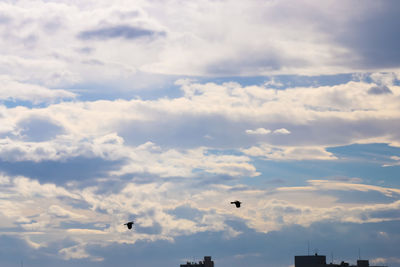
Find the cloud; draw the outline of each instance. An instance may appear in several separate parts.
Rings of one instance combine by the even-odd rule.
[[[27,119],[19,121],[17,127],[19,130],[17,134],[20,138],[29,141],[38,142],[45,141],[51,139],[56,138],[56,136],[63,133],[63,128],[58,125],[54,122],[49,121],[47,118],[33,117]]]
[[[263,128],[258,128],[255,130],[246,130],[246,133],[250,135],[265,135],[271,133],[271,130],[270,130]]]
[[[360,191],[364,192],[371,191],[376,191],[388,197],[395,197],[400,194],[400,190],[393,188],[387,188],[378,186],[362,184],[336,181],[322,180],[309,180],[308,182],[311,186],[299,187],[284,187],[278,188],[278,190],[285,191],[290,190],[288,191],[304,190],[308,191],[309,190],[340,190],[347,191],[345,190],[354,191]]]
[[[142,28],[126,25],[118,25],[116,26],[104,27],[99,29],[89,30],[79,33],[78,38],[84,40],[91,40],[95,39],[104,40],[118,38],[122,38],[130,40],[131,39],[136,39],[144,37],[149,37],[166,35],[162,33]]]
[[[299,246],[310,236],[314,237],[310,241],[312,247],[318,246],[320,255],[324,255],[335,250],[335,262],[343,260],[355,262],[356,258],[351,250],[364,239],[365,245],[361,249],[362,257],[367,257],[371,260],[379,257],[394,260],[389,266],[395,266],[396,254],[392,257],[393,243],[381,243],[381,239],[376,239],[375,232],[382,228],[389,228],[391,236],[397,236],[398,232],[394,223],[368,223],[362,224],[340,223],[332,223],[326,222],[313,224],[311,228],[302,227],[297,225],[287,227],[283,230],[264,234],[255,232],[239,222],[231,221],[230,226],[243,230],[243,234],[231,239],[225,239],[222,232],[217,232],[210,235],[206,233],[201,233],[179,237],[174,242],[170,242],[162,240],[153,242],[139,242],[135,245],[121,244],[114,244],[109,246],[85,244],[81,245],[72,242],[64,242],[61,248],[53,243],[54,249],[44,249],[34,250],[24,247],[24,265],[35,261],[42,261],[41,266],[53,266],[54,262],[59,266],[66,266],[80,262],[86,266],[91,267],[100,265],[122,264],[134,260],[135,264],[141,263],[145,266],[154,266],[163,264],[174,265],[183,263],[187,260],[192,261],[192,257],[186,257],[181,255],[189,255],[192,250],[198,251],[196,259],[202,260],[203,255],[212,255],[215,264],[226,266],[241,266],[247,263],[257,267],[261,267],[267,261],[275,265],[289,266],[293,261],[294,255],[299,255]],[[2,236],[0,244],[4,244],[5,255],[2,261],[12,265],[18,257],[18,252],[11,248],[24,246],[23,241],[13,238]],[[57,252],[63,248],[70,248],[77,246],[76,250],[83,249],[91,258],[65,260],[56,256],[65,256]],[[343,242],[351,233],[355,236],[350,240]],[[102,262],[92,261],[97,258],[103,258]],[[371,250],[375,252],[368,255],[364,252]],[[31,253],[35,253],[35,258],[28,257]],[[281,251],[285,251],[286,256],[281,255]],[[367,236],[362,234],[366,232],[371,234]],[[264,247],[271,248],[266,252]],[[162,255],[162,257],[154,257],[154,255]],[[380,246],[375,249],[377,242]],[[395,238],[393,242],[399,240]]]
[[[162,177],[192,177],[201,172],[212,174],[235,176],[249,176],[251,177],[259,175],[247,156],[238,156],[226,154],[219,155],[210,153],[207,149],[201,148],[185,150],[165,149],[158,148],[151,142],[136,147],[124,146],[119,144],[96,142],[98,139],[73,142],[70,140],[56,140],[44,142],[24,142],[5,139],[0,144],[0,157],[5,161],[15,161],[19,162],[28,161],[38,162],[55,161],[71,159],[82,157],[87,159],[96,158],[101,158],[107,161],[122,161],[125,163],[117,170],[110,170],[111,175],[121,175],[139,173],[150,173],[159,175]]]
[[[37,58],[33,58],[17,55],[8,54],[3,56],[0,60],[2,68],[1,70],[4,78],[3,78],[5,85],[20,90],[21,92],[25,92],[26,96],[34,96],[40,93],[44,96],[49,95],[56,95],[62,93],[66,94],[66,98],[71,98],[71,96],[76,96],[76,94],[60,89],[42,90],[48,88],[65,88],[82,81],[81,76],[78,72],[67,67],[67,63],[65,58],[60,58],[57,54],[40,56]],[[4,95],[10,94],[9,98],[15,97],[14,94],[4,91]]]
[[[72,212],[57,205],[51,205],[48,209],[48,213],[57,217],[68,218],[77,220],[76,219],[84,218],[86,216]]]
[[[368,75],[367,76],[374,82],[378,85],[381,86],[393,86],[395,83],[397,74],[394,72],[375,72]]]
[[[264,86],[267,87],[277,87],[279,88],[284,86],[284,84],[278,81],[277,80],[276,82],[274,77],[271,77],[271,78],[268,82],[264,83]]]
[[[196,173],[203,172],[211,174],[235,176],[248,176],[253,177],[259,175],[254,166],[248,162],[251,160],[245,156],[223,155],[213,154],[202,148],[179,151],[171,149],[166,151],[159,150],[154,153],[154,143],[147,143],[138,147],[136,151],[132,151],[127,164],[120,170],[111,173],[119,175],[130,173],[154,173],[162,177],[169,177],[173,176],[184,177],[194,177]]]
[[[283,147],[271,146],[267,144],[261,144],[261,145],[249,147],[241,150],[244,154],[249,156],[256,157],[267,160],[334,160],[338,158],[332,153],[327,151],[323,148],[319,147]]]
[[[0,24],[8,24],[11,20],[12,19],[8,16],[4,14],[0,14]]]
[[[0,100],[7,101],[28,101],[34,104],[47,103],[53,103],[65,99],[74,99],[77,95],[73,93],[66,90],[56,89],[51,89],[38,85],[31,84],[27,83],[23,83],[13,80],[9,77],[5,76],[0,76]]]
[[[257,232],[271,232],[295,225],[309,226],[317,222],[355,223],[382,222],[398,219],[398,210],[400,206],[398,199],[400,193],[397,189],[368,185],[331,181],[311,180],[306,187],[283,187],[275,189],[255,189],[245,186],[231,186],[220,184],[202,184],[192,180],[158,180],[138,185],[131,179],[129,183],[125,183],[117,190],[101,189],[103,181],[98,181],[95,185],[79,189],[73,186],[56,186],[52,184],[42,184],[28,178],[5,176],[1,185],[3,194],[0,203],[2,214],[8,218],[13,218],[24,231],[24,234],[39,250],[52,243],[58,243],[67,238],[73,240],[73,244],[64,244],[57,252],[65,260],[78,259],[99,260],[105,257],[92,252],[89,248],[95,246],[109,247],[118,244],[137,244],[144,241],[157,243],[161,240],[180,240],[180,238],[210,232],[223,234],[227,240],[239,238],[245,229],[234,226],[231,221],[240,222]],[[335,196],[334,191],[343,191],[378,192],[393,199],[388,203],[340,203]],[[127,233],[122,223],[131,217],[135,218],[135,234]],[[245,209],[231,209],[230,202],[232,194],[239,196]],[[83,209],[73,204],[75,200],[86,202],[88,207]],[[33,228],[40,233],[31,233]],[[5,219],[0,226],[4,227]],[[318,203],[312,200],[318,198]]]
[[[131,82],[140,78],[139,72],[151,74],[159,80],[167,79],[154,73],[171,75],[240,76],[258,76],[280,74],[301,74],[312,75],[366,71],[376,71],[379,66],[396,69],[396,41],[391,26],[395,24],[395,3],[391,1],[379,4],[368,0],[360,11],[352,1],[333,8],[327,4],[314,1],[299,1],[294,4],[289,1],[241,3],[205,1],[201,7],[173,0],[165,2],[136,2],[133,6],[116,0],[111,7],[101,2],[80,3],[67,1],[53,2],[39,1],[33,6],[25,2],[3,3],[2,26],[0,33],[3,37],[2,50],[2,73],[15,77],[19,81],[63,87],[74,85],[78,87],[92,83],[117,85],[139,86]],[[103,61],[103,66],[82,64],[91,60]],[[131,42],[150,37],[152,42]],[[27,48],[35,52],[26,55]],[[85,54],[76,51],[91,51]],[[118,44],[118,51],[113,50]],[[331,29],[347,29],[341,31]]]
[[[353,1],[333,8],[330,3],[320,3],[316,1],[300,1],[293,5],[290,1],[284,1],[252,4],[244,3],[234,6],[230,0],[220,4],[218,13],[206,12],[216,7],[207,1],[200,12],[190,5],[181,5],[179,9],[174,10],[172,6],[166,7],[171,13],[170,25],[174,25],[175,40],[171,41],[171,45],[162,52],[159,62],[151,63],[145,66],[146,70],[168,73],[192,75],[255,75],[266,75],[276,73],[309,73],[336,73],[340,70],[361,69],[366,70],[381,67],[397,67],[395,46],[396,40],[388,44],[383,40],[395,38],[392,25],[396,25],[393,10],[396,4],[389,2],[382,5],[369,0],[362,10],[356,9]],[[190,25],[182,24],[177,15],[184,13],[192,18]],[[184,57],[175,57],[177,51],[182,51]],[[211,25],[218,22],[221,28],[216,29]],[[345,27],[346,31],[331,30],[331,26],[337,30]],[[235,22],[223,18],[236,17]],[[250,43],[243,40],[257,40],[257,42]],[[297,47],[302,53],[294,53]],[[373,12],[374,8],[379,8],[379,12]],[[194,25],[203,25],[203,27],[190,27]],[[213,42],[213,38],[217,38],[219,42]],[[388,31],[379,31],[382,27]],[[195,55],[202,55],[195,60]],[[269,36],[261,39],[260,36]],[[386,19],[379,20],[382,16]]]
[[[399,45],[399,39],[393,36],[394,30],[393,25],[397,24],[396,12],[393,11],[400,6],[398,2],[390,1],[382,3],[378,3],[373,1],[368,1],[366,8],[370,10],[374,10],[374,12],[367,12],[358,17],[354,16],[347,17],[345,23],[349,27],[344,31],[333,33],[336,37],[338,44],[343,45],[352,51],[356,57],[353,57],[354,61],[353,66],[357,67],[372,68],[385,68],[398,67],[399,54],[395,47]],[[353,34],[357,31],[357,35]],[[360,10],[356,13],[363,11]]]
[[[132,157],[130,171],[143,171],[141,160],[136,154],[149,155],[149,161],[153,156],[164,162],[186,155],[205,155],[208,147],[222,150],[229,149],[240,151],[252,156],[263,156],[274,160],[337,159],[327,148],[355,143],[367,143],[380,142],[395,145],[399,139],[396,121],[400,119],[397,97],[400,92],[399,86],[392,86],[393,94],[373,95],[367,94],[371,84],[363,82],[350,82],[345,84],[312,88],[289,88],[285,90],[275,90],[257,86],[242,86],[236,83],[216,84],[212,83],[202,84],[187,82],[180,85],[184,96],[149,100],[134,99],[128,100],[81,102],[77,101],[54,104],[47,107],[32,109],[3,107],[0,130],[5,138],[1,139],[0,156],[10,161],[16,160],[21,161],[28,160],[39,161],[52,159],[56,160],[78,157],[98,157],[109,160],[124,160]],[[238,156],[237,161],[231,169],[251,169],[250,165],[239,165],[249,160]],[[47,128],[46,134],[41,134],[36,130],[43,127]],[[199,161],[196,165],[201,169],[209,169]],[[269,129],[256,127],[261,124],[268,125]],[[154,150],[157,146],[161,149],[161,153]],[[209,154],[207,158],[212,159],[217,157]],[[220,173],[213,167],[209,171]],[[187,166],[182,158],[181,166]],[[176,165],[172,164],[169,169],[174,169]],[[167,159],[165,155],[171,155],[171,159]],[[155,145],[140,146],[147,143]],[[203,137],[212,135],[212,139]],[[190,173],[189,168],[184,173]],[[233,174],[238,172],[228,171]]]
[[[69,191],[62,187],[59,187],[53,184],[41,184],[37,181],[24,177],[16,177],[12,182],[15,188],[14,189],[21,195],[26,197],[29,196],[37,196],[42,197],[46,196],[50,198],[55,197],[65,197],[75,199],[80,199],[80,196],[74,193]]]
[[[392,92],[387,86],[383,85],[384,86],[374,86],[369,89],[368,92],[370,94],[378,95],[383,94],[392,94]]]
[[[91,261],[97,262],[105,260],[101,257],[93,257],[85,251],[85,249],[83,245],[77,245],[73,246],[65,248],[59,250],[59,254],[62,255],[65,260],[78,259],[84,259],[89,258],[90,262]]]
[[[138,66],[151,59],[157,52],[157,48],[149,48],[148,42],[142,43],[138,42],[138,47],[132,50],[132,43],[123,48],[123,44],[119,44],[119,52],[126,51],[125,55],[121,57],[115,54],[110,57],[110,49],[102,42],[94,42],[85,45],[77,36],[81,32],[83,37],[112,39],[118,43],[128,41],[135,37],[157,37],[165,35],[165,30],[150,17],[138,6],[126,6],[120,3],[115,3],[112,8],[102,8],[100,3],[88,3],[84,5],[74,5],[77,3],[51,2],[40,1],[32,5],[20,2],[16,3],[3,3],[3,9],[9,18],[8,27],[1,27],[0,32],[5,41],[1,46],[3,53],[1,59],[1,72],[20,82],[49,86],[53,88],[64,88],[73,86],[80,89],[85,88],[90,83],[98,83],[103,86],[112,84],[114,89],[123,85],[130,84]],[[134,84],[143,86],[146,80],[137,76]],[[96,65],[84,64],[88,62],[102,62],[102,65]],[[161,76],[152,81],[164,80]],[[90,53],[83,54],[78,51],[90,51]],[[27,48],[32,51],[26,55]],[[139,78],[143,81],[138,83]]]
[[[399,166],[400,164],[400,157],[398,156],[392,156],[389,158],[395,162],[389,163],[385,163],[387,164],[382,165],[382,167],[386,167]]]
[[[272,132],[275,134],[281,134],[286,135],[291,133],[290,131],[284,128],[279,128],[281,129],[277,129]]]

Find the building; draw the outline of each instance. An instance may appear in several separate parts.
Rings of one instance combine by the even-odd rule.
[[[185,264],[181,264],[180,267],[214,267],[214,263],[211,259],[211,256],[205,256],[204,259],[204,261],[199,261],[198,263],[192,262],[188,262]]]
[[[326,267],[326,256],[316,254],[312,256],[295,256],[295,267]]]
[[[326,256],[322,255],[318,255],[317,252],[315,255],[301,256],[295,256],[295,267],[388,267],[386,266],[370,266],[369,264],[369,260],[357,260],[357,265],[351,265],[348,263],[343,261],[339,264],[335,264],[333,263],[327,264],[326,261]]]

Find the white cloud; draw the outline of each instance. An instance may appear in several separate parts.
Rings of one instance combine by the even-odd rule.
[[[219,155],[210,153],[206,148],[200,148],[185,150],[167,149],[163,149],[150,142],[144,144],[136,147],[128,146],[123,145],[123,139],[113,133],[90,140],[78,140],[74,141],[68,138],[67,140],[61,138],[54,141],[42,142],[27,142],[15,141],[8,139],[3,139],[0,143],[0,158],[7,161],[29,161],[40,162],[46,160],[63,160],[81,156],[89,158],[98,157],[108,160],[125,160],[125,165],[120,169],[110,173],[118,176],[131,173],[150,173],[159,175],[162,177],[179,176],[184,177],[193,177],[195,170],[213,174],[218,174],[234,176],[249,176],[251,177],[259,175],[247,156],[238,156],[226,154]]]
[[[246,130],[246,133],[250,135],[266,135],[272,132],[270,131],[272,130],[270,130],[263,128],[258,128],[255,130]]]
[[[75,213],[68,210],[64,208],[57,205],[51,205],[48,209],[48,214],[51,215],[58,217],[73,219],[77,220],[75,219],[85,218],[86,216]]]
[[[400,189],[391,188],[387,188],[379,186],[370,185],[353,183],[342,182],[338,181],[322,180],[309,180],[310,186],[300,187],[286,187],[278,188],[278,190],[285,191],[310,190],[314,191],[327,190],[355,191],[367,192],[370,191],[375,191],[387,196],[388,197],[394,197],[400,194]]]
[[[173,176],[190,177],[196,174],[192,171],[235,176],[255,176],[259,175],[253,165],[249,163],[250,159],[245,156],[223,155],[214,155],[210,153],[204,148],[193,149],[185,151],[180,151],[172,149],[164,151],[160,151],[152,152],[152,147],[148,148],[144,148],[141,146],[129,152],[128,159],[128,163],[120,170],[111,173],[121,175],[128,173],[153,173],[163,177]]]
[[[284,84],[278,81],[277,80],[276,82],[274,77],[271,77],[270,81],[269,81],[265,83],[264,84],[265,87],[270,87],[268,86],[277,87],[283,87],[284,85]]]
[[[391,85],[393,85],[395,80],[396,80],[396,74],[393,72],[377,72],[373,73],[369,76],[373,81],[379,85],[393,86]]]
[[[72,99],[76,97],[76,94],[69,92],[65,90],[61,90],[49,89],[38,85],[21,83],[13,80],[8,77],[4,76],[0,76],[0,100],[15,101],[29,101],[35,104],[44,103],[49,103],[64,99]]]
[[[262,144],[257,146],[253,146],[249,148],[240,150],[246,155],[255,157],[259,157],[266,160],[334,160],[338,158],[331,153],[327,151],[321,147],[309,147],[305,146],[289,147],[285,147],[271,146],[267,144]]]
[[[315,65],[321,67],[319,71],[332,71],[335,67],[326,67],[334,64],[334,56],[340,57],[348,54],[345,48],[338,46],[332,46],[324,32],[318,31],[318,27],[313,26],[309,18],[321,13],[325,14],[325,21],[328,16],[334,24],[335,18],[326,9],[324,5],[306,2],[307,7],[316,12],[298,12],[287,1],[258,3],[238,3],[230,1],[220,2],[217,6],[213,1],[202,3],[202,9],[195,9],[196,5],[182,4],[177,10],[174,6],[178,1],[173,1],[163,7],[169,15],[167,20],[164,16],[162,19],[170,28],[169,46],[162,51],[159,62],[147,64],[144,69],[165,73],[201,75],[217,73],[221,75],[225,74],[260,75],[283,72],[298,73],[317,71]],[[177,15],[183,13],[191,17],[191,23],[183,23],[184,19]],[[302,7],[305,3],[295,3]],[[236,17],[234,21],[226,18]],[[255,42],[249,42],[245,40],[258,40]],[[302,50],[301,54],[292,52]],[[279,16],[282,11],[286,16]],[[268,38],[260,38],[260,36],[268,36]],[[308,39],[300,38],[307,35]],[[219,12],[212,12],[217,8]],[[218,28],[213,27],[218,24]]]
[[[391,160],[395,161],[391,163],[387,163],[383,165],[382,166],[382,167],[386,167],[399,166],[400,164],[400,157],[398,156],[391,156],[391,158],[390,156]]]
[[[15,187],[15,190],[21,195],[25,197],[33,196],[50,197],[48,198],[59,197],[65,197],[75,199],[80,199],[79,195],[69,191],[62,187],[60,187],[50,183],[46,184],[41,184],[36,180],[32,180],[28,178],[24,177],[15,177],[12,182]]]
[[[272,132],[275,134],[281,134],[286,135],[291,133],[290,131],[284,128],[279,128],[281,129],[277,129]]]
[[[77,259],[82,259],[89,258],[89,260],[97,262],[97,261],[101,261],[105,260],[101,257],[93,257],[89,254],[86,251],[84,245],[80,244],[78,245],[77,245],[65,248],[59,250],[59,254],[66,260]]]
[[[31,247],[35,249],[39,249],[40,248],[44,246],[40,244],[32,241],[29,237],[25,237],[25,242]]]

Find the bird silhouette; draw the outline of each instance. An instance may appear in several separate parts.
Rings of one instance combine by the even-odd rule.
[[[132,221],[126,223],[123,225],[126,225],[128,229],[132,229],[132,225],[135,223]]]
[[[236,205],[236,208],[240,208],[241,202],[237,200],[229,203],[234,204]]]

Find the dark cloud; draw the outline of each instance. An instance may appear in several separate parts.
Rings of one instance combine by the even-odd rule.
[[[400,36],[397,31],[400,27],[400,22],[398,15],[400,8],[400,2],[396,0],[380,1],[366,0],[361,7],[357,1],[347,1],[342,5],[329,5],[325,3],[321,5],[315,4],[319,1],[298,1],[299,5],[297,9],[291,2],[289,7],[284,1],[275,18],[278,22],[287,24],[292,22],[296,25],[307,25],[315,28],[316,32],[321,32],[325,36],[323,42],[327,41],[330,45],[346,49],[339,53],[332,52],[332,64],[340,66],[366,70],[380,68],[400,67]],[[308,35],[304,35],[304,40],[308,40]]]
[[[213,76],[249,75],[251,75],[273,71],[278,71],[287,66],[294,67],[304,67],[310,64],[305,59],[295,58],[286,56],[276,49],[271,47],[264,50],[269,52],[259,51],[244,51],[237,53],[239,54],[237,58],[220,60],[207,66],[206,69],[207,73]]]
[[[0,13],[0,25],[3,24],[8,24],[11,20],[12,19],[8,16]]]
[[[135,231],[139,233],[142,233],[152,235],[157,235],[162,233],[162,228],[161,224],[157,223],[155,223],[151,226],[144,227],[139,225],[141,224],[135,224]]]
[[[28,36],[21,38],[21,43],[27,48],[35,48],[39,40],[39,39],[38,35],[33,34],[29,34]]]
[[[375,86],[371,87],[368,91],[368,94],[380,95],[383,94],[392,94],[392,92],[388,87],[384,85],[379,85],[381,86]]]
[[[238,60],[232,59],[228,59],[219,61],[219,62],[208,65],[206,71],[210,74],[219,76],[234,75],[242,74],[247,75],[257,73],[261,70],[268,71],[275,71],[281,69],[283,65],[282,59],[275,55],[279,53],[271,52],[269,56],[255,55],[241,55]]]
[[[122,162],[118,161],[109,161],[99,158],[91,158],[77,157],[62,161],[44,161],[38,162],[28,161],[16,162],[0,161],[0,170],[5,173],[11,176],[15,176],[20,175],[39,180],[46,183],[50,182],[59,185],[64,185],[69,182],[75,181],[80,183],[82,187],[99,183],[95,180],[98,178],[105,177],[108,173],[110,171],[118,169]]]
[[[130,40],[145,37],[163,36],[165,33],[137,27],[126,25],[116,25],[118,26],[113,26],[96,29],[91,30],[83,31],[78,34],[78,38],[82,40],[103,40],[119,38],[128,39]]]
[[[161,145],[168,147],[190,148],[202,145],[219,148],[231,148],[237,146],[243,146],[249,143],[245,130],[252,127],[245,122],[240,124],[235,121],[231,121],[223,116],[215,115],[195,116],[187,115],[183,115],[175,118],[169,118],[165,120],[149,121],[139,121],[122,125],[118,132],[121,137],[129,144],[135,145],[139,145],[149,141]]]
[[[92,60],[86,60],[82,61],[82,65],[83,64],[95,66],[103,66],[105,65],[102,61],[94,59],[90,59]]]
[[[80,47],[82,48],[78,48],[74,50],[78,52],[78,53],[85,54],[89,54],[93,53],[95,49],[91,47]]]
[[[184,206],[179,206],[172,210],[168,211],[168,213],[175,216],[176,218],[181,219],[185,219],[197,221],[203,217],[204,213],[199,210],[186,205]]]
[[[60,126],[46,118],[33,117],[22,121],[18,122],[18,128],[21,129],[20,133],[24,139],[28,141],[39,142],[49,140],[64,132],[64,129]]]
[[[140,16],[140,12],[136,10],[131,10],[133,11],[121,12],[116,12],[117,15],[120,19],[124,20],[134,18],[136,18]]]
[[[400,220],[400,210],[393,209],[391,210],[384,210],[371,212],[369,215],[370,218],[389,219],[394,220]]]
[[[331,30],[336,33],[337,41],[342,45],[350,49],[356,55],[359,59],[349,64],[357,67],[378,68],[383,67],[400,67],[400,37],[398,30],[400,27],[400,21],[398,17],[400,9],[400,2],[396,0],[380,1],[369,1],[362,2],[369,8],[369,12],[365,12],[359,16],[352,16],[350,20],[344,25],[338,25],[336,29]]]
[[[44,24],[43,22],[43,29],[44,29],[46,33],[50,34],[54,34],[60,30],[61,30],[62,27],[64,23],[62,19],[59,17],[51,17],[53,18],[49,18]]]

